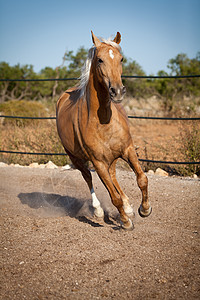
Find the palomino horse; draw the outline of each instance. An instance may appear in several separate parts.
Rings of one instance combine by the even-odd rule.
[[[91,173],[85,165],[88,160],[92,162],[97,173],[107,189],[110,195],[113,204],[119,211],[122,227],[127,230],[131,230],[133,226],[132,222],[129,217],[133,214],[133,210],[129,202],[129,200],[120,187],[116,178],[115,167],[117,159],[121,158],[129,164],[136,174],[138,185],[142,193],[142,200],[139,210],[140,216],[145,217],[149,216],[152,210],[148,200],[148,181],[146,176],[142,170],[135,151],[129,128],[127,116],[123,108],[120,104],[126,91],[121,80],[123,58],[120,52],[120,46],[121,36],[119,31],[113,41],[109,40],[99,39],[92,33],[92,37],[94,45],[89,51],[88,56],[81,76],[81,80],[79,85],[64,92],[57,102],[57,129],[62,143],[66,151],[75,167],[80,170],[90,189],[95,216],[104,217],[104,212],[94,192]]]

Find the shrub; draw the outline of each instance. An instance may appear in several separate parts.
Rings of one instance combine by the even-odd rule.
[[[182,126],[179,131],[180,131],[180,135],[179,140],[181,146],[180,149],[180,153],[182,153],[183,157],[184,160],[190,162],[195,162],[200,161],[200,127],[198,124],[198,120],[197,122],[193,122],[182,125]],[[185,166],[184,170],[182,170],[183,175],[190,175],[195,174],[200,175],[200,165],[192,165],[194,164]]]

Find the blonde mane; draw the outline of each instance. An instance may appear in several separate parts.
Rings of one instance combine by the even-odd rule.
[[[88,54],[88,56],[83,67],[81,72],[81,76],[79,78],[80,82],[78,83],[77,87],[80,91],[82,97],[85,93],[86,87],[88,83],[90,74],[91,66],[94,56],[96,48],[94,45],[93,47],[89,49]],[[121,52],[121,48],[120,45],[112,41],[110,37],[109,39],[100,38],[101,42],[111,46],[117,49]]]

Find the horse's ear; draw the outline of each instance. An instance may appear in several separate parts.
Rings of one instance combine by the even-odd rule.
[[[93,43],[94,43],[95,47],[97,47],[101,45],[101,41],[94,35],[92,31],[91,31]]]
[[[121,35],[118,31],[117,34],[113,41],[114,42],[118,44],[121,42]]]

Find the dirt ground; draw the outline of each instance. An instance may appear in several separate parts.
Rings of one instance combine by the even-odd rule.
[[[141,199],[141,195],[134,176],[131,172],[118,169],[117,173],[119,181],[124,190],[129,197],[135,212],[134,222],[135,228],[130,233],[120,229],[116,210],[112,205],[105,189],[94,171],[93,176],[96,193],[106,212],[106,220],[99,220],[92,217],[90,194],[79,172],[73,169],[64,171],[59,168],[54,170],[23,167],[9,167],[0,168],[0,202],[1,224],[1,266],[0,299],[32,299],[36,300],[51,299],[174,299],[200,299],[199,283],[200,273],[199,229],[200,221],[199,213],[200,183],[199,179],[172,177],[161,177],[154,175],[149,176],[149,193],[153,211],[148,218],[142,219],[137,212]]]

